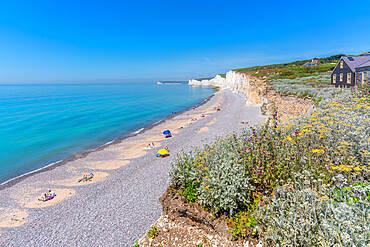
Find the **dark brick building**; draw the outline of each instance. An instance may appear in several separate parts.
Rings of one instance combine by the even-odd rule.
[[[349,56],[347,57],[341,57],[338,63],[334,69],[331,76],[331,84],[337,86],[344,87],[348,87],[353,86],[359,83],[362,83],[369,80],[370,76],[370,56]]]

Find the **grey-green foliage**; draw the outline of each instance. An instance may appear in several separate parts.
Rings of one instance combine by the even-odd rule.
[[[323,75],[305,77],[293,79],[279,79],[271,80],[270,83],[272,86],[271,88],[276,91],[283,94],[294,95],[301,97],[309,97],[314,98],[318,104],[322,99],[327,98],[331,98],[333,94],[338,93],[341,89],[330,86],[330,75],[325,74]]]
[[[193,152],[188,154],[184,153],[182,157],[178,159],[176,164],[174,164],[170,173],[171,185],[178,189],[183,189],[189,183],[196,185],[199,199],[201,204],[215,213],[226,213],[232,215],[239,209],[241,205],[246,205],[249,201],[250,191],[254,189],[250,182],[250,177],[247,176],[246,166],[239,161],[240,154],[235,146],[236,145],[231,135],[229,138],[221,138],[217,143],[209,145],[205,145],[204,149],[197,149]]]
[[[336,176],[338,184],[334,186],[323,184],[318,180],[312,180],[308,171],[302,174],[297,174],[296,182],[289,182],[278,188],[276,193],[268,206],[261,206],[255,213],[255,218],[258,222],[260,228],[264,228],[266,236],[266,241],[277,246],[354,246],[359,247],[366,246],[370,246],[370,203],[369,199],[370,191],[370,185],[365,186],[352,186],[346,187],[347,180],[341,175]]]

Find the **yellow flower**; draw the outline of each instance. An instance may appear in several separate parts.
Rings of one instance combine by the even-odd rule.
[[[357,167],[355,167],[354,170],[357,171],[361,171],[361,168]]]

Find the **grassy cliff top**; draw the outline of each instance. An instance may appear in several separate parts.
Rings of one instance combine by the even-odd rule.
[[[310,62],[312,60],[304,60],[291,62],[287,63],[275,64],[269,65],[257,66],[246,68],[234,69],[234,71],[239,72],[251,74],[258,77],[262,77],[266,76],[272,79],[291,79],[299,77],[305,77],[330,71],[330,68],[335,67],[335,65],[342,56],[346,56],[343,54],[334,55],[329,57],[321,58],[315,58],[313,59],[318,60],[323,64],[316,66],[303,66],[306,62]]]

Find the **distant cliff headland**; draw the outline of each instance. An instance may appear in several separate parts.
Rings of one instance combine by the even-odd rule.
[[[172,85],[187,84],[189,83],[186,81],[157,81],[157,84],[162,85],[160,84]]]

